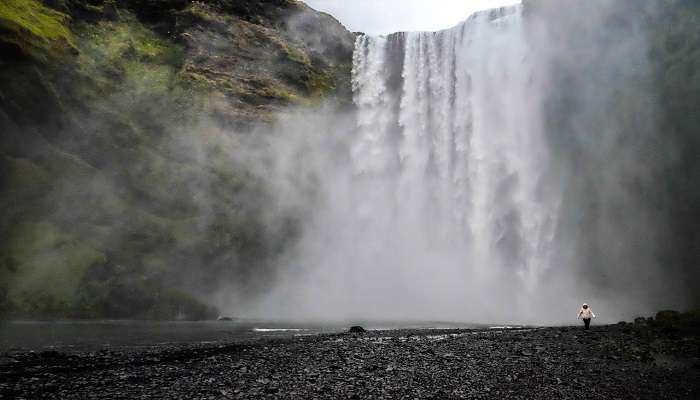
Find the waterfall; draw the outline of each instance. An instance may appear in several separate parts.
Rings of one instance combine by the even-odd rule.
[[[549,174],[549,154],[543,138],[541,100],[542,70],[530,56],[520,5],[480,12],[454,28],[438,32],[395,33],[386,37],[358,36],[353,59],[352,81],[356,111],[352,119],[356,125],[350,132],[338,133],[341,123],[307,118],[285,131],[271,147],[281,151],[275,156],[279,197],[295,210],[304,210],[303,234],[274,290],[261,307],[267,313],[272,309],[287,318],[351,319],[355,318],[481,321],[497,316],[500,321],[523,321],[529,318],[527,300],[540,288],[541,276],[551,268],[551,251],[559,199]],[[303,190],[313,186],[312,194]]]
[[[358,133],[353,143],[352,160],[355,175],[366,181],[355,194],[360,217],[366,220],[364,237],[376,234],[405,236],[402,240],[458,254],[460,267],[477,275],[515,275],[524,288],[533,288],[539,275],[548,268],[557,203],[544,186],[543,178],[548,167],[548,156],[542,133],[538,83],[523,30],[521,5],[478,13],[454,28],[439,32],[398,33],[385,37],[358,36],[355,50],[353,76],[354,100],[358,109]]]
[[[355,107],[351,113],[324,110],[301,116],[283,127],[264,148],[273,151],[255,171],[271,172],[263,177],[280,200],[278,208],[298,217],[300,234],[292,249],[283,255],[273,288],[259,307],[259,314],[295,318],[342,319],[401,319],[520,322],[563,322],[584,301],[607,306],[610,319],[683,302],[681,276],[658,256],[665,226],[656,209],[662,203],[655,180],[662,166],[648,159],[660,144],[656,127],[647,32],[633,2],[575,2],[576,7],[531,7],[519,5],[476,13],[454,28],[436,32],[408,32],[376,37],[359,35],[353,58],[352,83]]]

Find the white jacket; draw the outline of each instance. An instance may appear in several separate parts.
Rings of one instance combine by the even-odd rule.
[[[589,307],[585,309],[582,307],[580,310],[577,318],[588,319],[594,318],[596,317],[594,313],[592,311],[590,307]]]

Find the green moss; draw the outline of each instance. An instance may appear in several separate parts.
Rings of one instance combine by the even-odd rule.
[[[219,14],[215,14],[213,10],[205,4],[201,2],[192,2],[183,10],[178,12],[179,17],[187,17],[199,22],[207,24],[214,24],[222,21],[227,19],[225,15]]]
[[[5,70],[5,83],[1,89],[13,101],[28,92],[21,102],[28,116],[61,115],[60,121],[32,128],[48,139],[29,152],[6,148],[0,158],[4,182],[19,194],[20,188],[44,188],[28,196],[9,194],[0,205],[17,205],[17,211],[0,222],[0,308],[28,316],[63,316],[136,318],[198,318],[212,311],[186,293],[163,286],[205,287],[206,283],[184,281],[191,278],[188,269],[215,270],[211,262],[233,253],[242,260],[239,265],[262,265],[269,257],[262,220],[247,198],[263,199],[263,186],[230,162],[238,141],[221,130],[183,123],[199,110],[191,105],[199,92],[184,76],[190,73],[208,91],[215,91],[217,96],[201,96],[208,101],[230,98],[236,103],[223,112],[262,119],[281,104],[306,102],[310,92],[319,95],[333,90],[333,71],[315,70],[305,50],[280,38],[279,31],[210,12],[200,2],[190,3],[210,24],[201,28],[221,33],[236,32],[231,38],[240,49],[255,49],[250,57],[260,57],[259,70],[231,71],[191,57],[187,63],[198,66],[183,70],[186,58],[183,47],[156,33],[147,24],[124,9],[103,10],[99,2],[64,7],[79,20],[70,24],[67,15],[51,12],[64,26],[67,39],[50,39],[57,43],[65,41],[77,49],[76,57],[55,62],[56,70],[45,65],[22,69],[26,63],[17,63],[16,71]],[[45,8],[36,0],[20,5]],[[41,98],[51,98],[53,102],[37,107]],[[281,247],[286,236],[273,241]],[[0,39],[8,37],[2,25]],[[1,4],[5,9],[19,2]],[[243,100],[250,109],[237,106]],[[30,82],[39,82],[40,92]],[[17,155],[31,154],[32,160]],[[274,37],[279,45],[269,44]]]
[[[281,86],[272,84],[272,85],[262,87],[257,89],[252,93],[257,96],[267,99],[271,99],[289,103],[295,103],[299,101],[299,96],[287,89]]]
[[[352,93],[352,85],[351,81],[352,73],[352,62],[338,64],[333,70],[332,74],[334,83],[334,88],[333,88],[335,95],[337,101],[344,104],[351,104],[353,96]]]
[[[298,95],[288,88],[280,83],[268,78],[259,78],[261,79],[233,80],[228,80],[224,82],[218,81],[217,85],[225,87],[231,91],[233,95],[237,96],[251,103],[269,103],[269,99],[284,103],[298,103],[302,100]]]
[[[101,21],[96,24],[81,24],[76,29],[78,47],[81,51],[80,64],[86,73],[101,72],[96,70],[103,67],[121,69],[123,62],[131,62],[136,61],[144,63],[167,65],[176,68],[180,67],[184,59],[184,51],[181,46],[176,45],[162,38],[142,24],[129,12],[121,11],[117,21]]]
[[[312,69],[312,64],[308,54],[301,49],[291,46],[287,43],[283,41],[278,37],[273,35],[267,35],[266,39],[268,40],[280,50],[286,59],[294,63],[298,64],[298,67],[305,69]]]
[[[76,306],[79,294],[78,288],[86,272],[91,265],[105,262],[104,254],[82,243],[71,235],[61,231],[56,225],[45,223],[24,223],[18,226],[11,232],[9,241],[5,243],[2,250],[3,258],[0,262],[0,281],[6,294],[6,301],[15,312],[37,315],[51,314],[66,315]]]
[[[331,92],[335,89],[335,84],[333,76],[327,73],[321,73],[314,71],[310,71],[308,79],[306,83],[310,95],[316,97],[323,96]]]
[[[173,71],[169,66],[148,64],[136,61],[131,61],[124,64],[124,85],[123,89],[137,98],[143,98],[145,97],[157,99],[161,96],[169,95],[175,84],[175,76]]]
[[[83,84],[76,86],[76,96],[84,102],[91,102],[91,108],[99,114],[90,117],[96,124],[105,124],[94,129],[96,135],[103,136],[105,143],[115,143],[118,147],[132,148],[157,142],[157,138],[168,133],[169,124],[176,125],[187,116],[197,98],[196,88],[183,79],[180,72],[184,61],[184,51],[182,47],[161,37],[140,22],[129,12],[121,10],[116,21],[101,21],[95,24],[81,23],[75,30],[79,50],[78,65],[80,75],[85,78]]]
[[[307,67],[311,67],[311,61],[306,53],[298,49],[290,47],[286,45],[282,45],[283,49],[284,49],[288,59],[292,61]]]
[[[106,89],[112,89],[123,84],[132,86],[126,90],[136,87],[141,93],[155,91],[154,95],[161,95],[171,87],[176,76],[174,71],[180,68],[184,58],[184,53],[181,47],[161,38],[142,24],[127,12],[121,12],[117,21],[101,21],[96,24],[80,24],[76,29],[77,45],[81,53],[78,59],[80,72],[98,85],[97,96]]]
[[[4,210],[0,213],[0,233],[6,229],[27,214],[36,215],[40,212],[35,207],[44,197],[46,193],[50,188],[50,178],[46,169],[25,158],[16,158],[0,154],[0,209]]]
[[[0,5],[0,40],[13,45],[21,52],[42,61],[46,61],[49,57],[65,54],[67,50],[74,49],[73,37],[68,26],[69,16],[46,7],[40,2],[36,0],[3,0]]]

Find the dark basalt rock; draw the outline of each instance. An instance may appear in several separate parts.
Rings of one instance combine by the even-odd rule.
[[[255,399],[265,397],[302,399],[307,398],[478,398],[539,399],[596,397],[625,399],[650,398],[695,399],[700,391],[700,382],[697,358],[700,348],[700,334],[694,329],[680,329],[671,336],[653,325],[615,325],[592,327],[594,335],[582,334],[581,327],[510,330],[473,329],[469,330],[418,330],[374,331],[362,336],[332,334],[311,336],[244,340],[226,344],[159,345],[152,348],[135,347],[114,352],[75,352],[62,357],[45,357],[38,353],[12,353],[12,360],[0,360],[0,398],[222,398]]]
[[[681,319],[681,313],[677,311],[673,310],[665,310],[657,312],[655,319],[657,323],[662,324],[671,324],[679,322]]]
[[[349,330],[350,333],[364,333],[367,331],[361,326],[352,326]]]

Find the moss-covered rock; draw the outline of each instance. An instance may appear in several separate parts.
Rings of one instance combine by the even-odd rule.
[[[657,312],[657,313],[654,319],[654,325],[661,327],[668,328],[698,327],[700,327],[700,310],[695,309],[685,312],[680,312],[673,310],[664,310]]]
[[[242,2],[226,2],[192,3],[177,13],[177,30],[185,45],[187,62],[183,71],[184,76],[206,89],[221,92],[229,106],[216,111],[217,117],[239,128],[244,128],[260,121],[271,121],[274,115],[288,105],[305,105],[317,103],[322,98],[344,103],[350,100],[350,66],[355,37],[330,17],[315,12],[299,2],[284,1],[268,2]]]
[[[337,22],[295,1],[222,1],[200,2],[173,0],[71,0],[23,1],[9,0],[0,4],[0,47],[14,56],[0,60],[0,228],[0,315],[17,316],[195,319],[215,317],[215,310],[204,304],[211,292],[224,286],[257,290],[275,259],[295,237],[294,220],[286,221],[274,229],[265,223],[266,191],[244,168],[232,163],[238,149],[235,131],[244,131],[254,125],[273,122],[277,113],[289,105],[315,104],[326,98],[349,102],[350,61],[354,37]],[[331,46],[303,33],[320,26]]]
[[[673,310],[665,310],[657,312],[654,321],[660,324],[672,324],[678,322],[680,319],[681,313],[677,311]]]
[[[109,262],[93,265],[87,273],[80,287],[80,297],[77,309],[78,315],[84,318],[122,318],[168,320],[200,320],[217,318],[218,312],[214,307],[207,306],[182,290],[164,287],[153,277],[143,271],[139,274],[135,274],[128,268],[118,264]]]
[[[62,56],[75,52],[72,33],[69,28],[69,17],[65,14],[45,6],[37,0],[5,0],[0,3],[0,49],[9,54],[33,58],[42,61],[48,61],[51,56]]]
[[[78,304],[79,292],[78,290],[86,272],[91,265],[105,262],[104,254],[85,244],[79,239],[63,231],[53,224],[43,222],[19,224],[10,234],[10,240],[3,244],[2,249],[3,258],[0,262],[0,280],[3,286],[2,291],[5,295],[5,303],[10,306],[11,312],[23,315],[55,315],[70,316]]]

